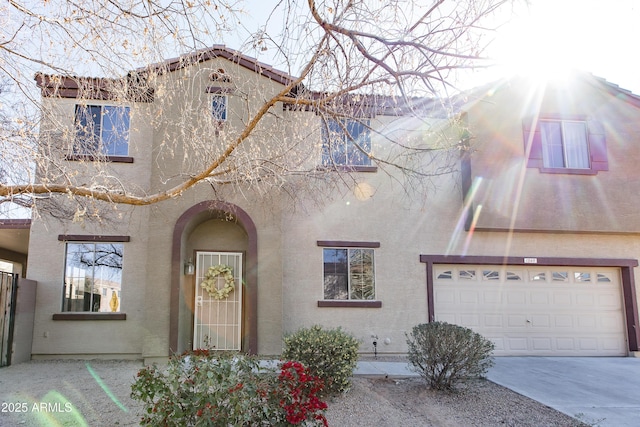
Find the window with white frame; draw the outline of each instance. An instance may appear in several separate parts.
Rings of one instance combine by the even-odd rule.
[[[224,94],[213,94],[212,97],[212,104],[211,102],[212,110],[212,115],[214,119],[219,122],[223,122],[227,120],[227,114],[228,96]]]
[[[375,300],[374,250],[367,248],[323,248],[324,300]]]
[[[130,107],[126,106],[91,105],[76,105],[75,116],[76,139],[74,146],[74,154],[87,155],[127,156],[129,151]]]
[[[123,243],[68,242],[66,246],[65,267],[62,312],[120,312],[120,294],[122,283]]]
[[[541,120],[539,124],[541,133],[543,161],[544,167],[549,168],[586,169],[590,169],[590,163],[589,148],[587,134],[587,127],[585,121],[553,120]]]
[[[323,166],[371,166],[371,138],[369,120],[345,119],[328,119],[322,127],[322,139],[323,143],[322,162]]]

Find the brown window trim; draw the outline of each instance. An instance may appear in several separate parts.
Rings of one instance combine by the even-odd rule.
[[[126,320],[126,313],[98,313],[76,312],[68,312],[66,313],[56,313],[52,315],[52,320],[69,320],[73,321],[84,320]]]
[[[227,95],[231,95],[235,93],[236,92],[234,88],[230,87],[229,87],[210,86],[206,88],[206,93],[214,94]]]
[[[81,161],[100,162],[123,163],[134,163],[134,158],[129,156],[99,156],[80,154],[70,154],[65,156],[65,160],[70,161]]]
[[[130,236],[120,235],[116,235],[112,236],[108,235],[70,235],[62,234],[58,236],[58,241],[68,241],[72,242],[74,241],[97,242],[130,242]]]
[[[338,307],[361,308],[382,308],[382,301],[368,301],[346,300],[320,300],[316,302],[318,307]]]
[[[539,168],[541,173],[558,174],[581,175],[598,175],[598,170],[592,169],[591,168],[587,169],[582,169],[560,168]]]
[[[347,165],[326,165],[324,166],[318,166],[317,170],[322,171],[326,171],[349,172],[359,172],[374,173],[378,171],[378,166],[369,166]]]
[[[373,301],[355,300],[320,300],[316,303],[318,307],[341,307],[364,308],[382,308],[382,302],[378,300]],[[322,247],[360,248],[380,248],[380,242],[348,241],[317,240],[317,246]]]
[[[380,248],[380,242],[375,242],[353,241],[343,241],[321,240],[317,240],[317,246],[322,247],[334,247],[357,248]]]
[[[540,173],[595,176],[601,171],[608,171],[608,156],[606,148],[606,136],[604,128],[601,121],[584,115],[542,114],[537,117],[528,117],[523,120],[523,128],[525,147],[527,154],[527,168],[538,168]],[[542,152],[542,145],[540,133],[538,126],[541,121],[579,121],[585,123],[587,134],[587,143],[589,150],[589,167],[580,169],[570,168],[553,168],[545,167]],[[528,149],[527,144],[532,144]]]

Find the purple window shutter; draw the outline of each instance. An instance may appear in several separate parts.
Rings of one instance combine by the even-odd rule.
[[[526,156],[528,148],[527,145],[531,145],[527,162],[527,167],[534,168],[544,168],[543,161],[542,140],[540,130],[537,124],[537,116],[532,116],[523,119],[523,130],[524,152]]]
[[[604,127],[601,122],[592,120],[588,122],[588,131],[589,145],[591,160],[591,169],[597,171],[608,171],[608,160]]]

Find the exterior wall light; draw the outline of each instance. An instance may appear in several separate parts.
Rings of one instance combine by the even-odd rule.
[[[195,267],[191,259],[188,260],[190,261],[185,262],[184,267],[184,274],[188,276],[194,275],[195,271]]]

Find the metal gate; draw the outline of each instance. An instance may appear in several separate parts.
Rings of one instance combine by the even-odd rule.
[[[0,272],[0,367],[11,365],[12,348],[14,327],[17,295],[17,283],[18,275],[4,272]]]
[[[241,350],[242,318],[242,253],[228,252],[212,252],[198,251],[196,258],[196,280],[194,326],[193,349],[199,349],[206,348],[216,350]],[[209,292],[203,288],[202,284],[210,267],[217,266],[229,267],[233,276],[234,289],[226,296]],[[221,275],[217,275],[214,281],[216,290],[222,290],[225,285],[225,278]]]

